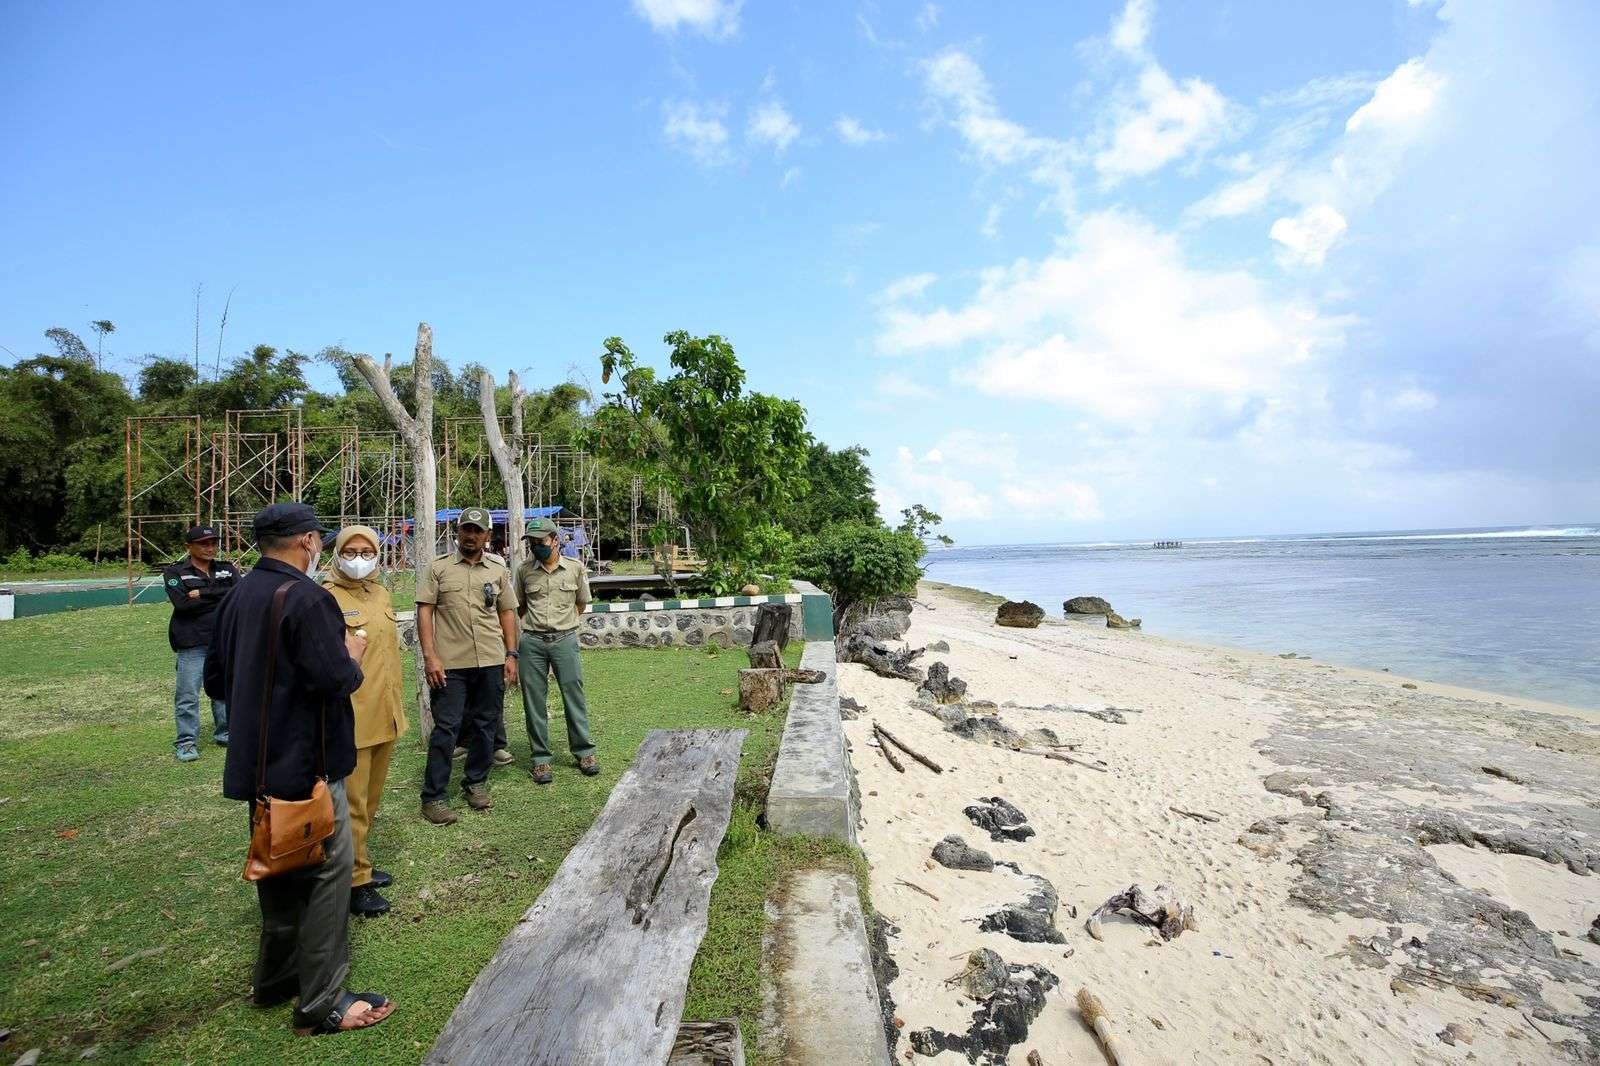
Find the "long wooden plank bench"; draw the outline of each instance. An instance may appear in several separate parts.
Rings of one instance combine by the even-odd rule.
[[[666,1064],[678,1032],[690,968],[707,926],[710,893],[718,871],[716,856],[731,816],[733,789],[746,730],[651,731],[589,831],[569,853],[549,885],[512,930],[463,998],[425,1060],[431,1066],[562,1066]]]

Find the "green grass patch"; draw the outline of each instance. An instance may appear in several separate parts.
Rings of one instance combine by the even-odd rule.
[[[495,809],[486,816],[465,810],[455,827],[432,827],[417,815],[425,742],[415,728],[400,741],[370,844],[376,862],[396,875],[389,917],[352,923],[352,985],[393,995],[401,1009],[380,1027],[359,1035],[312,1041],[293,1037],[288,1006],[260,1012],[247,1004],[258,918],[254,892],[239,876],[247,840],[245,808],[219,794],[223,750],[209,745],[209,712],[202,708],[202,760],[180,765],[172,755],[172,654],[166,645],[166,605],[103,608],[13,621],[0,629],[0,837],[0,1027],[13,1028],[8,1055],[42,1045],[46,1061],[69,1061],[93,1045],[99,1061],[141,1063],[418,1063],[473,979],[593,820],[647,732],[652,728],[747,727],[732,826],[724,843],[708,933],[691,976],[687,1018],[740,1017],[752,1052],[758,1016],[763,901],[775,878],[794,865],[851,859],[833,844],[774,838],[754,825],[781,734],[782,715],[744,716],[734,704],[742,650],[608,650],[584,655],[592,725],[605,773],[585,779],[568,758],[557,758],[557,784],[542,789],[531,782],[519,697],[508,692],[506,719],[518,764],[492,775]],[[552,685],[553,747],[565,750],[564,725]]]

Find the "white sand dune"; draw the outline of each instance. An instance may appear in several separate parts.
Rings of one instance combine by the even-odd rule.
[[[1291,713],[1315,719],[1321,692],[1342,691],[1338,718],[1381,731],[1387,699],[1405,698],[1427,713],[1428,697],[1448,698],[1451,728],[1467,729],[1460,709],[1482,699],[1484,731],[1503,741],[1505,713],[1551,714],[1554,709],[1420,683],[1415,691],[1399,689],[1403,679],[1178,642],[1072,622],[1047,622],[1035,631],[995,627],[992,609],[924,585],[907,639],[913,647],[945,639],[952,651],[931,655],[969,684],[969,699],[1132,709],[1124,726],[1073,713],[1002,707],[1001,719],[1018,730],[1046,726],[1108,768],[1103,772],[963,740],[911,701],[915,687],[851,664],[840,667],[840,691],[867,709],[846,727],[862,795],[860,841],[870,862],[873,905],[901,930],[889,945],[902,974],[889,986],[906,1034],[926,1027],[965,1033],[974,1008],[949,978],[972,948],[990,947],[1009,962],[1042,964],[1062,981],[1010,1062],[1038,1049],[1046,1064],[1104,1062],[1071,999],[1081,985],[1100,994],[1132,1063],[1390,1063],[1571,1061],[1584,1033],[1443,987],[1392,985],[1403,958],[1363,966],[1345,952],[1352,936],[1429,936],[1428,928],[1393,929],[1384,919],[1320,913],[1291,900],[1297,848],[1315,833],[1301,801],[1263,789],[1263,777],[1285,768],[1257,748]],[[1600,912],[1600,876],[1580,876],[1540,860],[1448,844],[1440,865],[1463,885],[1530,912],[1540,927],[1590,964],[1600,961],[1600,947],[1581,937],[1589,919]],[[1024,885],[1013,873],[952,870],[931,862],[931,848],[948,834],[1049,879],[1058,891],[1064,945],[1023,943],[975,924],[999,903],[1020,901]],[[1103,943],[1086,935],[1082,921],[1097,904],[1133,884],[1169,884],[1194,906],[1199,928],[1163,943],[1155,931],[1119,918],[1105,921]],[[983,796],[1001,796],[1023,809],[1038,835],[1024,843],[994,842],[963,815],[963,808]],[[875,748],[873,720],[947,769],[940,776],[906,759],[906,773],[896,773]],[[1281,845],[1253,850],[1238,842],[1247,826],[1278,816],[1289,818]],[[1597,988],[1555,981],[1543,998],[1560,1009],[1584,1013]],[[1472,810],[1472,797],[1409,787],[1440,810]],[[1450,1046],[1437,1036],[1453,1021],[1474,1040]],[[1484,801],[1516,784],[1485,776]],[[1216,816],[1215,824],[1176,814],[1172,807]],[[1358,785],[1328,790],[1341,806]],[[1406,801],[1375,794],[1375,804]],[[937,1062],[965,1061],[948,1051]]]

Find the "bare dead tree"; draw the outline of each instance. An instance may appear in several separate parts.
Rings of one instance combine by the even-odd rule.
[[[524,509],[523,474],[520,457],[513,455],[501,430],[496,403],[494,379],[488,371],[481,374],[479,400],[487,440],[503,485],[507,501],[507,530],[506,563],[514,573],[517,567],[524,529]],[[511,374],[514,413],[520,405],[515,372]],[[513,438],[521,438],[516,423],[521,421],[513,413]]]
[[[354,363],[375,394],[396,431],[407,444],[413,462],[416,492],[415,522],[412,548],[416,584],[420,588],[434,558],[437,500],[437,463],[433,442],[432,329],[427,323],[419,323],[412,369],[415,386],[415,416],[408,412],[396,393],[389,375],[391,360],[387,353],[381,369],[368,354],[355,355]],[[423,680],[418,686],[417,698],[420,723],[425,736],[432,728],[430,688]],[[412,644],[421,676],[420,640]]]

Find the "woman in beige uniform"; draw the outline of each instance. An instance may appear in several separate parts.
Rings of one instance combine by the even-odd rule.
[[[403,710],[401,668],[395,612],[389,590],[377,580],[379,535],[370,527],[355,525],[340,530],[334,543],[334,572],[323,583],[335,597],[349,630],[366,630],[367,652],[361,663],[364,681],[352,696],[357,764],[346,783],[354,851],[350,908],[354,914],[368,918],[386,913],[391,905],[377,890],[393,882],[391,874],[372,866],[365,843],[382,795],[396,739],[408,730],[408,721]]]

